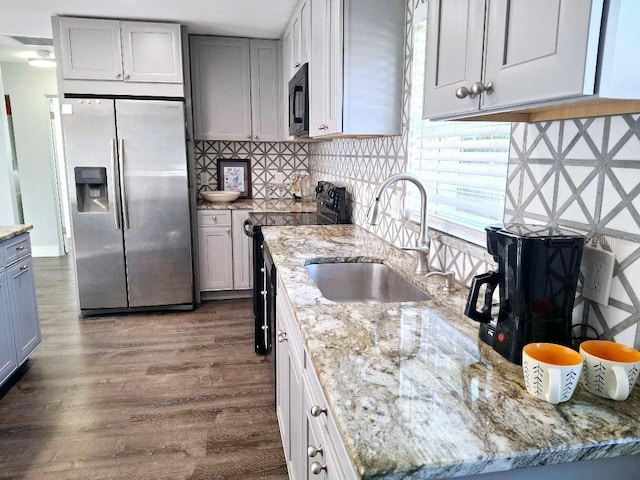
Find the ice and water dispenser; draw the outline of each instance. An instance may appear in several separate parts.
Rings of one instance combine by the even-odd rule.
[[[78,212],[85,213],[103,213],[109,211],[109,204],[107,184],[107,175],[106,168],[102,167],[74,167],[77,206]]]

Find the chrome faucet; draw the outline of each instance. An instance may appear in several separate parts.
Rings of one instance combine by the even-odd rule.
[[[427,193],[419,178],[414,175],[407,173],[398,173],[389,177],[380,185],[370,206],[367,216],[370,225],[376,225],[379,223],[380,211],[380,197],[390,185],[398,181],[403,180],[408,181],[416,185],[421,195],[420,230],[418,238],[415,247],[400,247],[404,250],[412,250],[417,252],[417,264],[415,274],[427,274],[429,271],[428,261],[430,249],[430,240],[427,229]]]

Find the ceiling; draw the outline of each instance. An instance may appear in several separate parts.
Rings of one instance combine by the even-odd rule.
[[[9,36],[48,38],[52,37],[50,16],[55,15],[137,19],[141,20],[174,22],[186,25],[189,33],[264,38],[279,38],[293,12],[298,0],[41,0],[0,0],[0,62],[26,62],[27,58],[43,47],[30,48],[14,40]],[[52,51],[51,47],[43,48]]]

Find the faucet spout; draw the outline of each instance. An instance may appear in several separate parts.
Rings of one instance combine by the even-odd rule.
[[[427,193],[419,178],[413,174],[405,173],[397,173],[387,178],[380,186],[376,192],[369,208],[367,216],[370,225],[376,225],[379,223],[380,211],[380,198],[390,185],[402,180],[412,182],[418,189],[421,196],[420,223],[420,229],[418,238],[415,247],[402,247],[402,249],[416,251],[417,255],[417,264],[415,274],[425,274],[429,272],[428,259],[430,248],[430,239],[428,235],[427,222]]]

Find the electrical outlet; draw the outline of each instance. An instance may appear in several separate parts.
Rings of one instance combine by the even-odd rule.
[[[615,262],[615,254],[599,249],[585,246],[583,250],[582,261],[582,268],[584,275],[583,296],[588,299],[592,300],[603,305],[608,305],[612,281]]]

